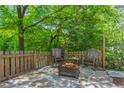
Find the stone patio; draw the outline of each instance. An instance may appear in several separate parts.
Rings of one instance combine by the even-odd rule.
[[[113,88],[118,87],[113,82],[112,76],[114,76],[120,74],[123,78],[124,74],[123,72],[108,71],[103,71],[93,70],[93,68],[91,67],[80,67],[80,74],[79,79],[68,77],[62,76],[58,76],[57,70],[56,69],[51,67],[52,66],[46,66],[41,69],[31,72],[25,74],[6,81],[0,83],[0,87],[3,88]]]

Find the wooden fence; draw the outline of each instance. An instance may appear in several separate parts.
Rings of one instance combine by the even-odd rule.
[[[52,57],[50,52],[35,52],[31,51],[25,52],[24,53],[22,51],[18,52],[4,52],[6,53],[0,52],[0,81],[1,81],[14,77],[18,75],[23,74],[27,72],[32,70],[39,69],[45,66],[51,65],[53,61],[52,62]],[[82,63],[84,59],[84,53],[82,52],[65,52],[65,57],[79,57],[81,60]],[[101,57],[100,55],[99,62],[100,64],[101,62]]]
[[[65,57],[69,58],[70,57],[75,57],[80,58],[81,63],[84,64],[85,54],[87,52],[79,51],[77,52],[65,52]],[[104,66],[103,65],[102,58],[102,52],[100,50],[98,57],[98,62],[97,66],[100,67]]]
[[[5,54],[2,53],[4,52],[0,52],[0,81],[16,76],[27,72],[35,69],[38,69],[44,66],[50,65],[52,63],[51,59],[52,61],[51,57],[52,58],[49,52],[31,52],[33,51],[23,53],[22,51],[18,52],[5,52]]]

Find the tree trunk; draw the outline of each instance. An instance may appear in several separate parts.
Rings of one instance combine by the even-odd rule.
[[[106,65],[105,60],[105,33],[103,33],[103,48],[102,53],[103,59],[102,57],[103,64],[103,68],[105,68],[105,63]]]
[[[18,37],[19,43],[19,49],[20,51],[24,51],[24,32],[22,27],[21,29],[19,29]],[[20,28],[19,26],[18,28]]]
[[[24,51],[24,31],[23,20],[26,9],[27,9],[27,5],[25,6],[23,6],[20,5],[18,6],[17,7],[18,22],[18,35],[19,45],[19,49],[20,51]]]

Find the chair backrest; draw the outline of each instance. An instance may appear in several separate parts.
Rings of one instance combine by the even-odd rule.
[[[90,50],[88,51],[86,56],[89,58],[98,58],[99,54],[99,51],[97,50]]]
[[[55,58],[64,58],[64,50],[61,48],[53,48],[52,51],[52,56]]]

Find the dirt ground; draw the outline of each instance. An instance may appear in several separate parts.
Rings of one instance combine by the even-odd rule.
[[[124,78],[114,77],[113,78],[113,83],[117,85],[115,86],[121,87],[119,88],[124,88]]]

